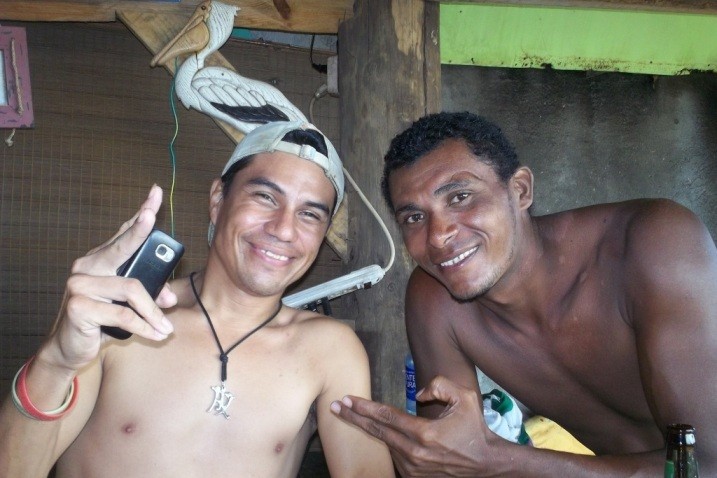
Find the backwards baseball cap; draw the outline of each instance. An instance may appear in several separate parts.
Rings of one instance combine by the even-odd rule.
[[[251,131],[240,141],[222,172],[222,177],[228,172],[233,165],[255,154],[278,151],[291,154],[314,163],[321,167],[334,188],[337,196],[336,205],[333,212],[335,214],[343,198],[344,186],[344,179],[342,163],[335,149],[329,139],[312,124],[302,121],[275,121],[260,126]],[[323,154],[310,145],[301,145],[282,140],[286,135],[294,130],[312,130],[320,134],[326,145],[328,155]]]

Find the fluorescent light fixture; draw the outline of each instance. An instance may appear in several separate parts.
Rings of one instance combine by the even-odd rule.
[[[282,300],[285,305],[296,308],[302,308],[307,305],[322,300],[329,300],[354,291],[371,287],[382,279],[385,273],[383,268],[378,265],[371,265],[355,271],[348,274],[285,297]]]

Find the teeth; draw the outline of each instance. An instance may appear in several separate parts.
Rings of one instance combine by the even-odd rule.
[[[284,261],[288,261],[289,258],[287,256],[279,255],[267,250],[262,250],[263,253],[269,257],[277,260]]]
[[[440,264],[442,267],[446,267],[454,265],[458,263],[470,255],[477,250],[477,246],[465,252],[450,260],[443,262]]]

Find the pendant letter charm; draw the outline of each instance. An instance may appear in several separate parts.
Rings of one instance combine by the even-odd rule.
[[[216,415],[222,414],[226,420],[229,417],[227,410],[231,402],[234,398],[234,395],[226,389],[223,380],[220,386],[215,386],[211,387],[215,394],[214,400],[207,412],[212,412]]]

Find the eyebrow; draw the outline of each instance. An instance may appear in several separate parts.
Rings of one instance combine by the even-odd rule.
[[[278,185],[274,182],[264,177],[257,177],[249,180],[247,184],[255,185],[264,186],[268,187],[281,195],[285,195],[285,191]]]
[[[402,215],[400,214],[416,211],[420,210],[419,209],[414,203],[409,203],[399,208],[395,209],[394,215],[397,216]]]
[[[466,187],[469,183],[469,181],[453,181],[445,184],[436,189],[433,193],[433,196],[436,197],[449,192]],[[395,215],[397,216],[403,213],[408,212],[421,210],[414,203],[410,203],[395,210]]]
[[[330,216],[330,209],[326,204],[314,201],[306,201],[304,204],[309,207],[317,209],[323,212],[328,216]]]
[[[276,183],[264,177],[257,177],[249,180],[248,183],[253,185],[264,186],[269,188],[281,195],[284,196],[286,195],[285,191]],[[328,215],[330,215],[330,208],[325,204],[320,202],[314,201],[306,201],[304,204],[309,207],[321,210]]]
[[[454,190],[459,189],[466,187],[469,183],[469,181],[464,180],[462,181],[453,181],[443,185],[436,189],[433,194],[434,196],[438,196]]]

